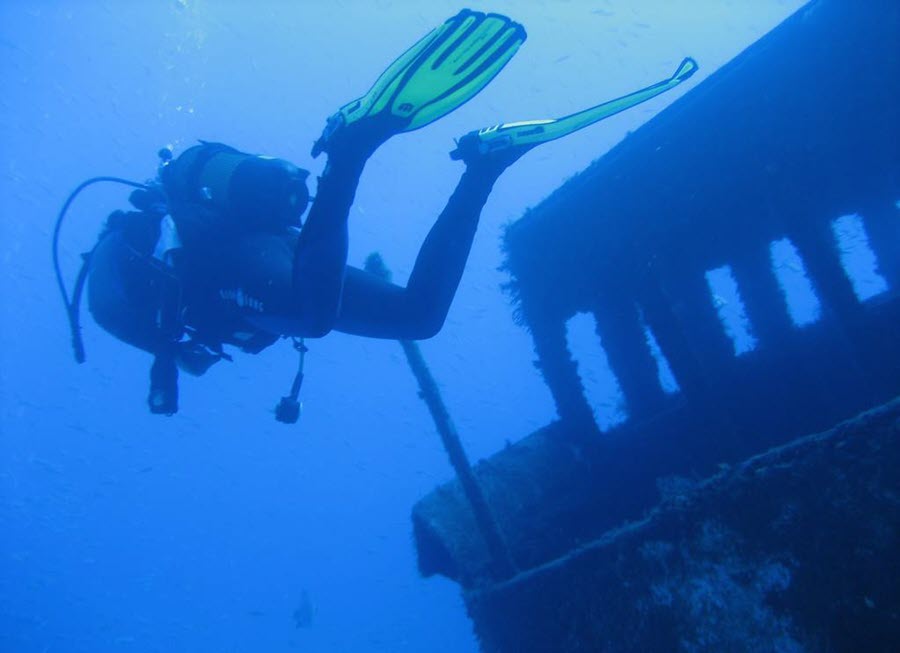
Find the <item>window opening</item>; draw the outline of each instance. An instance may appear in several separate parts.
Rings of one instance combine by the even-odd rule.
[[[832,222],[832,229],[838,245],[842,265],[852,285],[854,291],[858,299],[864,301],[884,292],[889,288],[885,278],[878,272],[878,263],[877,258],[870,245],[861,217],[856,214],[849,214],[838,218]]]
[[[659,383],[663,390],[667,394],[673,394],[681,391],[681,389],[675,377],[668,360],[662,351],[654,334],[641,314],[641,322],[649,349],[656,363]]]
[[[598,425],[603,431],[627,420],[628,416],[625,406],[625,398],[618,381],[609,364],[608,358],[596,329],[596,322],[590,314],[580,313],[571,318],[567,323],[567,337],[569,349],[578,366],[578,371],[582,381],[587,399],[593,411]]]
[[[726,333],[732,341],[735,355],[740,355],[751,351],[756,347],[757,341],[753,334],[731,267],[726,265],[706,272],[706,279],[720,320]]]
[[[785,238],[770,243],[770,255],[773,271],[779,283],[784,296],[789,315],[795,326],[802,327],[817,321],[821,316],[821,303],[816,295],[802,259],[793,243],[789,239]]]

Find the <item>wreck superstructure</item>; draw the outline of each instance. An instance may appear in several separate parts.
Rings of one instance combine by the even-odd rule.
[[[630,596],[635,610],[616,615],[622,629],[614,630],[602,615],[611,612],[609,589],[631,568],[610,553],[618,538],[632,538],[633,547],[666,545],[665,537],[695,544],[703,531],[673,526],[639,537],[622,525],[639,523],[662,500],[663,523],[675,495],[692,506],[704,505],[703,487],[679,487],[679,479],[701,479],[807,434],[821,432],[900,395],[900,37],[900,4],[882,0],[863,3],[817,0],[806,6],[627,138],[510,227],[505,239],[512,290],[523,322],[533,336],[539,365],[560,419],[482,462],[474,469],[516,569],[512,577],[500,578],[457,483],[444,485],[416,505],[413,516],[422,573],[446,575],[460,583],[486,651],[666,650],[676,640],[628,638],[628,619],[664,619],[665,610],[639,612],[640,596]],[[585,363],[572,354],[567,324],[579,314],[587,314],[624,399],[627,420],[603,430],[584,388]],[[879,542],[865,542],[900,587],[897,546],[900,541],[900,503],[874,501],[879,492],[899,492],[896,471],[876,479],[885,487],[855,494],[859,511],[886,515]],[[809,634],[809,622],[840,614],[834,605],[802,616],[786,598],[781,612],[773,612],[772,623]],[[870,626],[900,636],[897,591],[868,614]],[[739,343],[716,295],[716,283],[730,285],[747,333]],[[896,457],[896,403],[879,413],[881,457]],[[807,290],[815,311],[799,318],[781,268],[786,265]],[[804,592],[802,566],[810,561],[783,564],[787,578],[771,580],[773,593]],[[790,460],[836,496],[844,496],[808,463],[823,450],[800,447]],[[696,513],[698,523],[721,524],[714,511],[753,504],[710,491],[709,514]],[[829,522],[827,506],[810,501],[797,501],[812,529]],[[861,248],[872,264],[867,277],[848,264],[847,248]],[[743,481],[745,491],[763,492],[759,477],[736,472],[715,487]],[[779,538],[759,535],[759,560],[775,561]],[[865,465],[821,454],[852,481]],[[823,622],[820,642],[849,651]],[[755,548],[749,532],[725,545],[742,550]],[[798,536],[804,529],[785,527],[781,543]],[[663,366],[675,380],[667,386],[660,379]],[[583,580],[594,575],[604,588]]]

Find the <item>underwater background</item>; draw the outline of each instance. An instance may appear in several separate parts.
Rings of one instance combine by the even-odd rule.
[[[532,152],[503,176],[487,205],[463,282],[442,333],[422,346],[472,460],[485,457],[555,418],[551,396],[534,368],[531,338],[513,322],[500,242],[503,227],[801,6],[800,0],[679,0],[540,2],[217,2],[200,0],[32,2],[0,0],[0,257],[3,267],[0,332],[0,651],[475,651],[477,647],[456,585],[442,578],[422,579],[417,574],[409,514],[413,503],[453,474],[397,343],[334,334],[309,344],[303,415],[295,427],[275,423],[271,410],[292,380],[297,361],[288,343],[218,366],[202,379],[182,378],[180,413],[168,419],[148,414],[145,401],[150,357],[108,337],[84,314],[87,364],[73,364],[65,318],[50,267],[50,233],[56,212],[70,190],[86,177],[107,173],[143,181],[155,173],[157,149],[170,144],[178,153],[199,139],[223,141],[242,150],[283,157],[318,174],[325,162],[309,158],[309,147],[334,109],[365,91],[386,65],[421,35],[464,6],[506,14],[525,25],[530,38],[502,74],[471,102],[428,128],[390,140],[369,162],[351,214],[351,265],[379,250],[400,283],[408,276],[422,240],[456,184],[463,167],[446,156],[456,136],[495,122],[563,115],[667,77],[684,56],[694,56],[701,68],[690,84],[597,126]],[[127,190],[110,187],[90,190],[74,207],[63,232],[62,257],[69,284],[107,214],[126,204]],[[586,380],[602,427],[617,411],[615,381],[601,375]]]

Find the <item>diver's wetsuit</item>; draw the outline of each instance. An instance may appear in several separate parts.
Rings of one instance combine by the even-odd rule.
[[[318,186],[316,198],[302,231],[278,234],[257,233],[238,241],[223,258],[217,293],[228,311],[263,331],[273,334],[319,337],[334,329],[371,338],[420,339],[434,336],[442,326],[459,283],[483,207],[500,170],[468,168],[423,244],[406,288],[388,282],[364,270],[347,266],[349,213],[367,155],[332,155]]]

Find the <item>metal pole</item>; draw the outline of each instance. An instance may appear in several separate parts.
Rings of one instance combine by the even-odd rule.
[[[399,340],[420,389],[420,395],[425,402],[434,421],[442,442],[472,510],[479,530],[488,548],[492,561],[492,566],[497,580],[508,578],[515,574],[516,570],[505,542],[474,474],[457,432],[444,403],[437,385],[415,341]],[[374,252],[366,259],[365,270],[386,280],[390,280],[391,275],[380,255]]]

